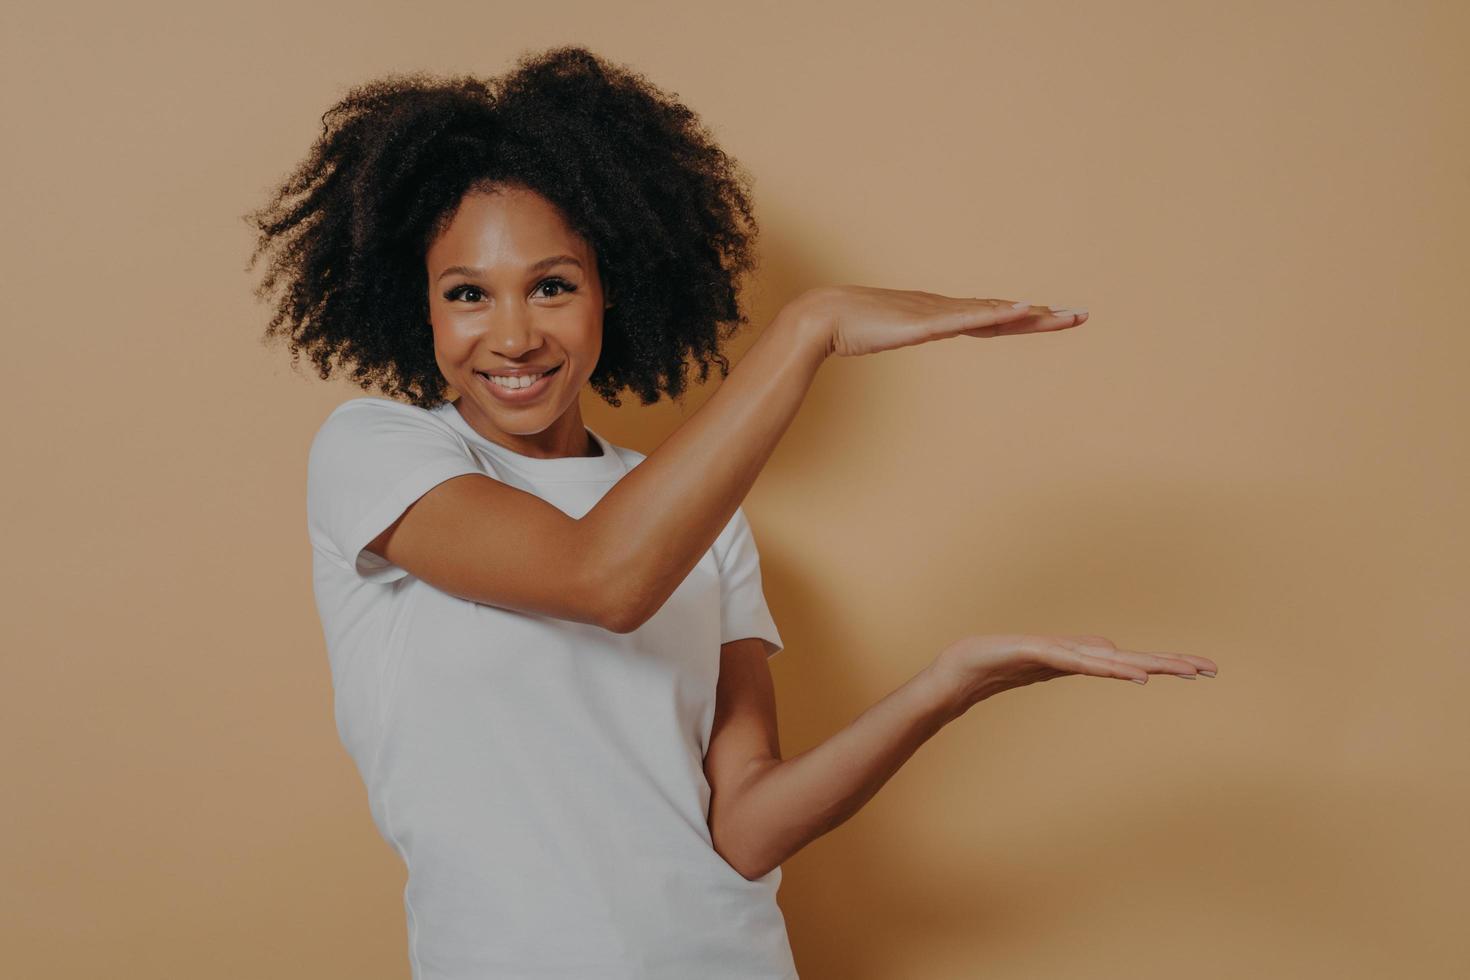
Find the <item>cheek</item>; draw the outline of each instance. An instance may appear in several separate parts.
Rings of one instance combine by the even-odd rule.
[[[466,360],[473,351],[476,333],[462,324],[457,325],[451,320],[435,323],[432,328],[433,342],[437,361],[442,365],[453,366]]]
[[[603,339],[603,330],[601,317],[597,317],[582,324],[577,335],[577,350],[580,358],[583,362],[582,369],[584,374],[590,374],[600,357]]]

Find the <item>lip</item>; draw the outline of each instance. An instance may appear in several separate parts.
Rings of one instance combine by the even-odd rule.
[[[484,387],[498,400],[507,404],[516,405],[535,400],[549,388],[552,381],[558,374],[561,364],[551,373],[545,374],[530,386],[515,390],[510,390],[497,385],[482,373],[476,371],[476,376]]]

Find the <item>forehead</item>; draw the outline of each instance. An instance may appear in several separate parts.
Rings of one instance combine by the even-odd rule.
[[[443,231],[429,248],[427,258],[431,265],[466,264],[482,267],[530,262],[558,251],[583,256],[586,252],[585,242],[571,228],[558,208],[539,193],[526,188],[511,186],[488,191],[472,191],[465,195]]]

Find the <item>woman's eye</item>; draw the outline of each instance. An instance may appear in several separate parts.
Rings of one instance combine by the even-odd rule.
[[[463,285],[450,290],[445,295],[445,299],[454,300],[461,298],[467,292],[481,295],[481,291],[478,288],[471,285]],[[477,302],[477,299],[468,299],[469,302]]]
[[[574,292],[576,287],[564,280],[557,278],[549,278],[539,283],[540,287],[553,288],[565,292]],[[552,292],[550,296],[560,295],[560,292]]]

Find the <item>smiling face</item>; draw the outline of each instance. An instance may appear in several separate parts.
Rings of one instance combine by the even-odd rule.
[[[489,192],[473,191],[465,195],[448,225],[427,250],[428,298],[436,361],[446,381],[461,394],[456,406],[467,423],[486,438],[525,455],[543,458],[595,454],[598,448],[585,431],[578,397],[600,358],[605,300],[593,249],[566,222],[560,211],[541,195],[523,187],[505,186]],[[528,386],[523,386],[527,375],[544,374]]]

